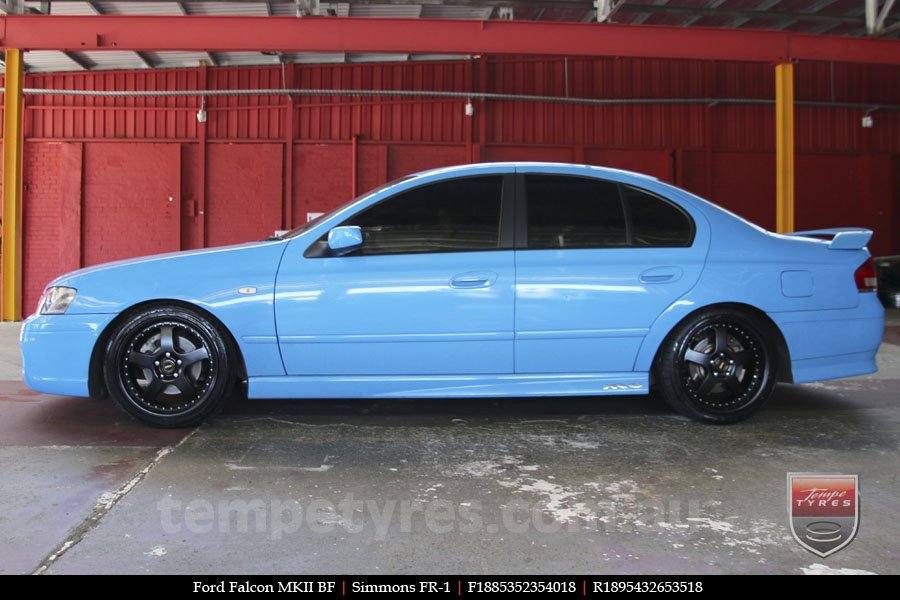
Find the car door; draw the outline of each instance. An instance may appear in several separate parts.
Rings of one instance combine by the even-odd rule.
[[[293,240],[282,261],[276,286],[276,322],[283,361],[288,375],[349,375],[424,376],[454,374],[500,374],[513,372],[514,251],[512,247],[513,169],[496,168],[493,174],[445,179],[405,189],[354,214],[336,225],[359,225],[365,241],[360,249],[342,257],[314,248],[326,248],[327,231],[311,248],[311,240],[301,237]]]
[[[520,190],[517,217],[516,262],[515,365],[516,373],[607,373],[632,371],[637,352],[652,323],[662,312],[695,284],[705,259],[705,247],[693,243],[695,227],[690,215],[671,201],[630,185],[572,174],[527,172],[518,176]]]

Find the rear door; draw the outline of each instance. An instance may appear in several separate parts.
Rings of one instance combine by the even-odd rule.
[[[705,249],[694,243],[694,223],[690,216],[673,202],[635,187],[590,177],[558,173],[525,172],[518,175],[518,187],[516,256],[515,369],[517,373],[568,373],[629,372],[645,335],[658,315],[695,284],[704,263]]]

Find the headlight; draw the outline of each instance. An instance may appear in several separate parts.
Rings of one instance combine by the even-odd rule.
[[[76,296],[77,290],[69,287],[56,286],[45,289],[40,299],[38,307],[38,313],[44,315],[64,314]]]

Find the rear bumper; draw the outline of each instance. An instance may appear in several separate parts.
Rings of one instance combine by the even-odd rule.
[[[875,356],[883,338],[885,312],[875,293],[861,293],[859,305],[852,309],[771,313],[770,315],[782,331],[790,353],[794,383],[800,383],[868,374],[877,371]]]
[[[88,384],[90,359],[97,340],[106,326],[116,316],[112,314],[97,314],[77,315],[33,315],[24,322],[20,336],[23,363],[23,380],[33,390],[45,393],[73,396],[89,396]]]

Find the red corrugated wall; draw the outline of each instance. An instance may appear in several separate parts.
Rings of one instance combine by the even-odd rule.
[[[602,106],[476,100],[474,117],[465,116],[463,100],[324,96],[295,98],[289,110],[285,95],[213,97],[207,101],[208,123],[197,123],[198,98],[71,98],[41,96],[27,97],[25,163],[25,306],[30,310],[47,280],[68,269],[137,254],[258,239],[276,229],[306,221],[308,213],[323,211],[389,179],[426,168],[482,160],[555,160],[584,162],[648,172],[707,197],[769,228],[774,226],[775,179],[773,106],[721,104]],[[27,87],[104,90],[239,89],[294,87],[309,89],[388,89],[491,92],[597,98],[699,98],[772,99],[774,92],[773,66],[763,64],[639,59],[567,59],[521,58],[466,61],[216,68],[27,75]],[[873,250],[879,254],[900,252],[900,207],[900,112],[874,111],[875,128],[860,127],[863,110],[797,107],[797,228],[856,224],[876,229]],[[900,105],[900,69],[895,67],[801,63],[796,68],[796,100]]]

